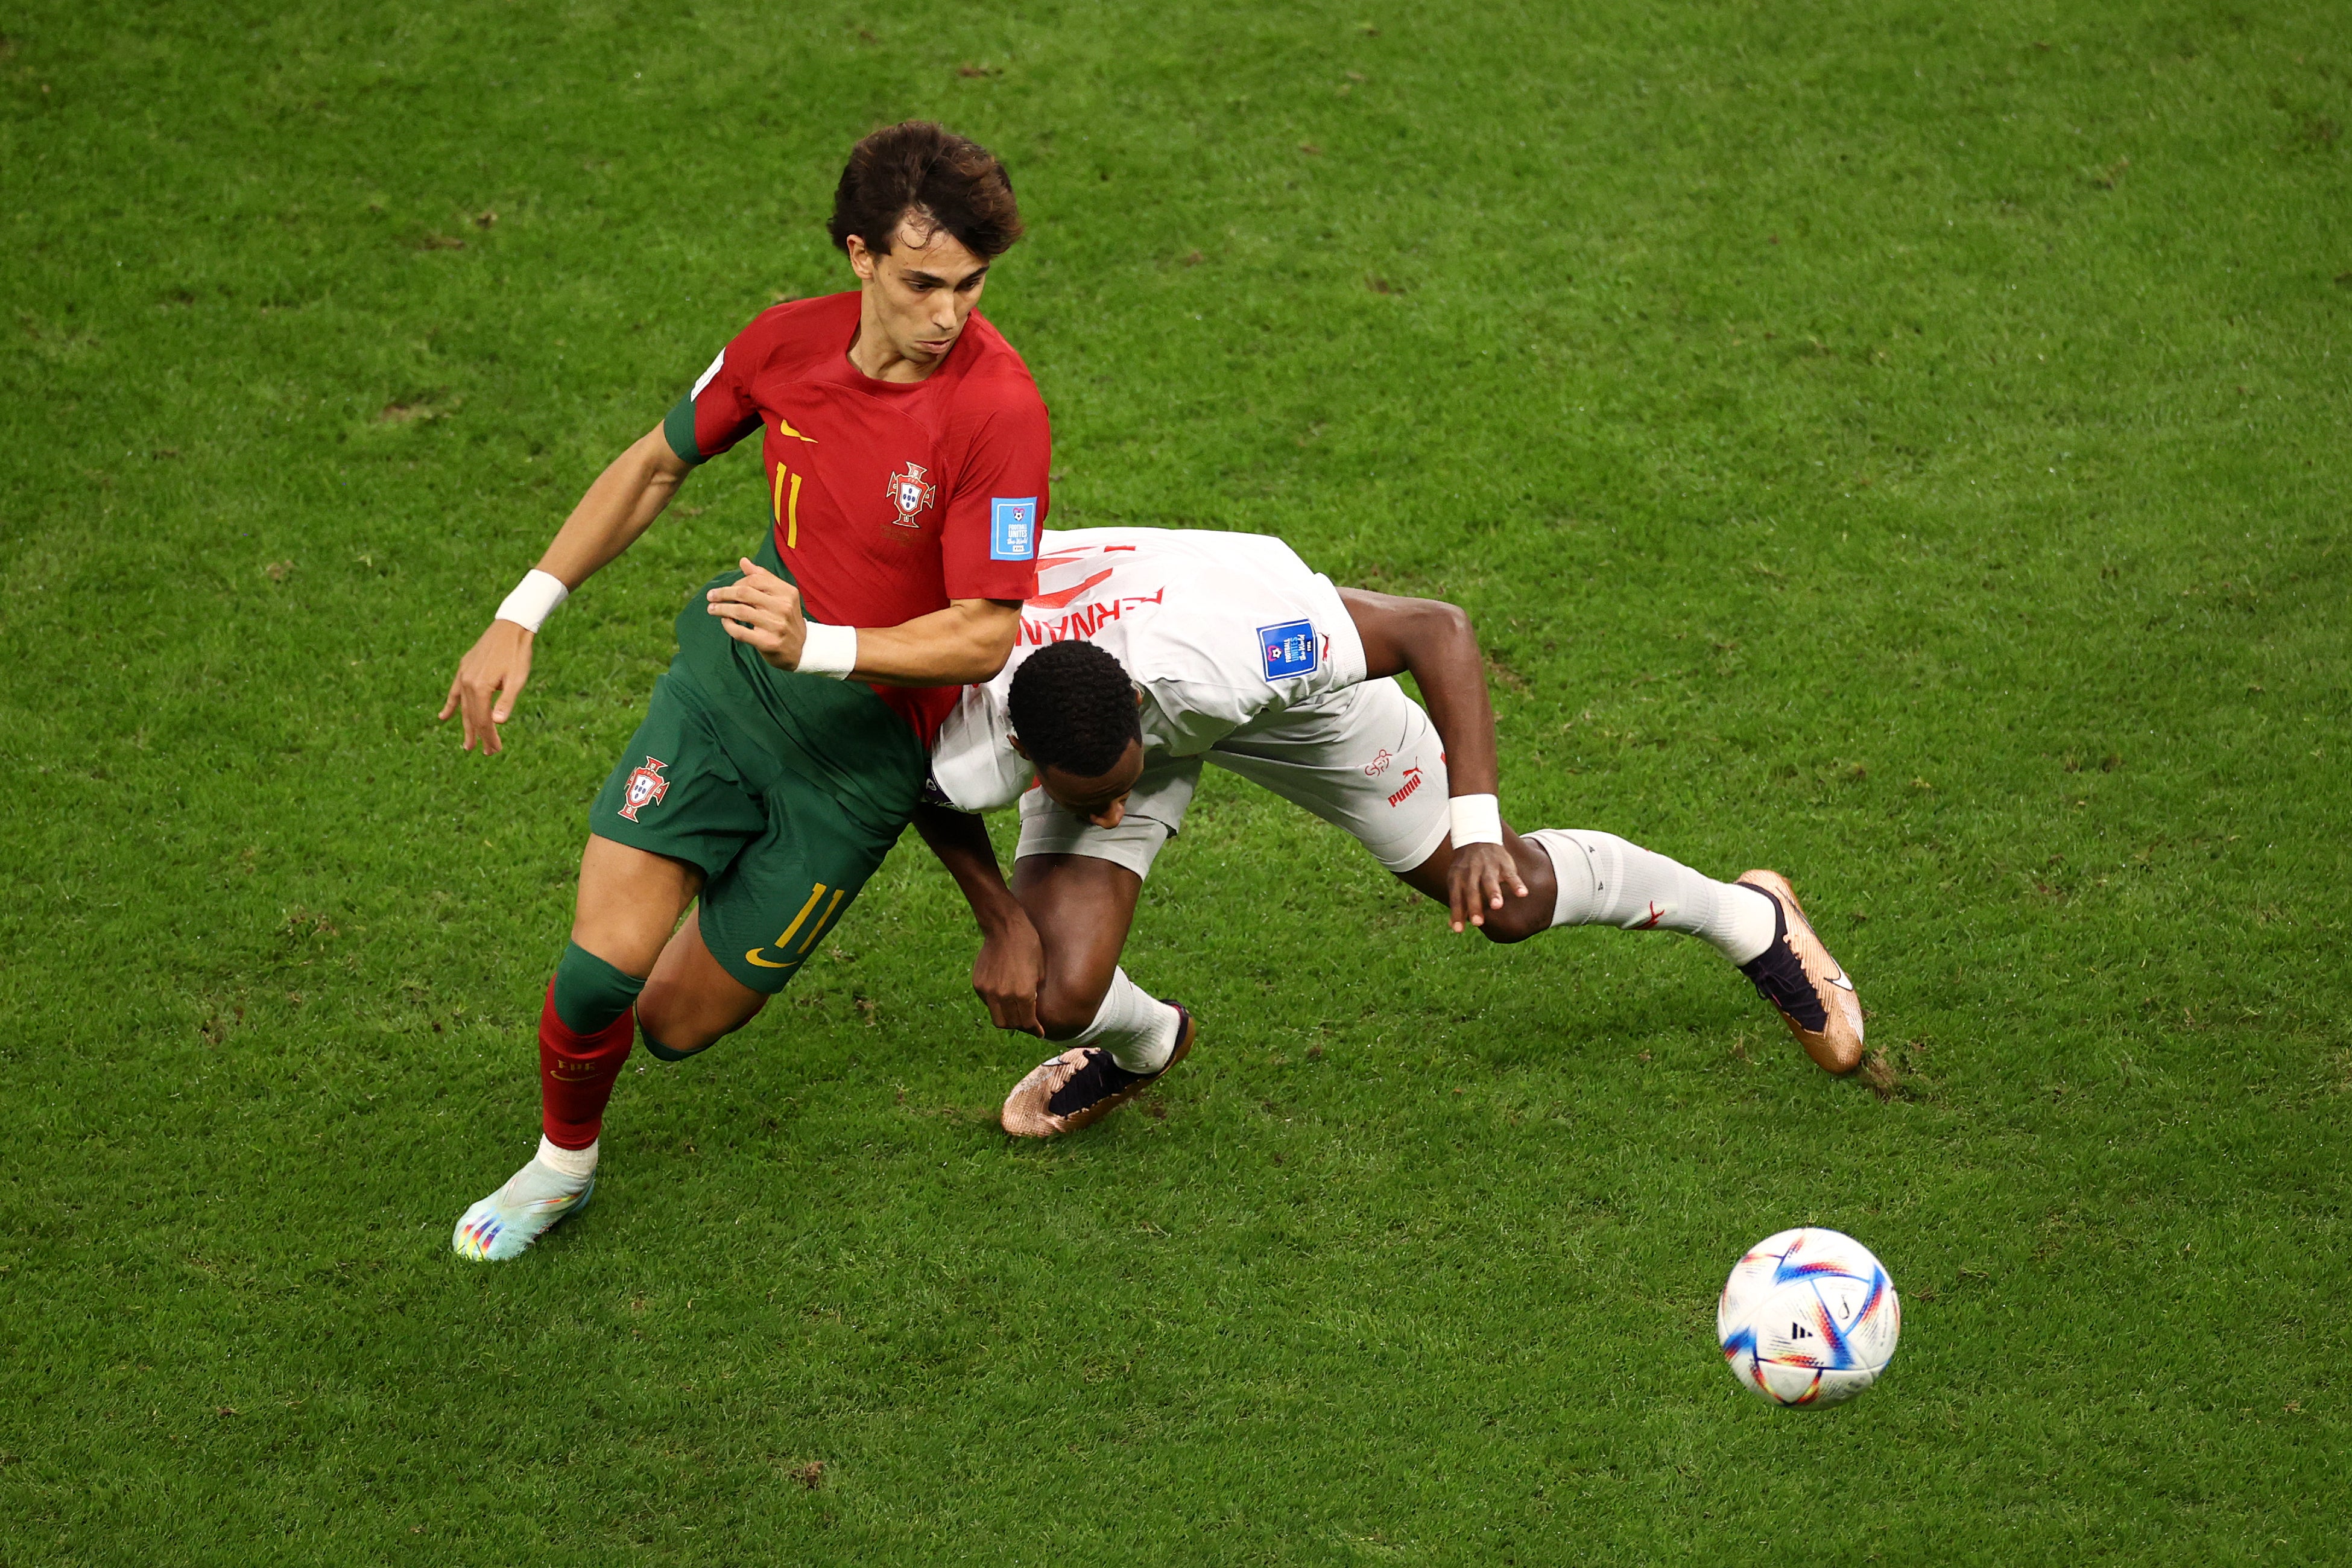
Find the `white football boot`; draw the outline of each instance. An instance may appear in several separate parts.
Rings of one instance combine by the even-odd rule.
[[[452,1248],[462,1257],[483,1261],[504,1261],[519,1257],[559,1222],[586,1207],[595,1188],[594,1173],[576,1177],[555,1172],[535,1156],[495,1193],[469,1206],[456,1226]]]

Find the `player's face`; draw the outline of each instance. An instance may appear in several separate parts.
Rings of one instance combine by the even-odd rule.
[[[1116,827],[1123,819],[1126,801],[1143,770],[1143,750],[1139,741],[1130,741],[1113,768],[1100,776],[1076,775],[1057,766],[1046,766],[1037,771],[1042,786],[1053,800],[1097,826]]]
[[[984,287],[988,264],[943,228],[926,228],[903,220],[888,253],[877,255],[856,236],[849,237],[847,252],[865,295],[866,319],[887,339],[892,351],[902,360],[927,371],[944,359],[958,339]]]

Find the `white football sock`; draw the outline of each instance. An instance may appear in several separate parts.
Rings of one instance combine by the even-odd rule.
[[[1558,890],[1553,926],[1608,923],[1628,929],[1665,929],[1696,935],[1711,943],[1735,964],[1746,964],[1766,952],[1775,934],[1777,908],[1770,898],[1753,888],[1715,881],[1675,861],[1610,834],[1587,830],[1541,829],[1524,836],[1541,845],[1552,862]]]
[[[1133,1073],[1150,1074],[1164,1068],[1176,1043],[1181,1025],[1177,1009],[1149,995],[1125,974],[1123,968],[1116,970],[1109,990],[1092,1022],[1080,1033],[1064,1043],[1066,1047],[1092,1047],[1105,1050],[1119,1067]]]
[[[593,1174],[598,1162],[600,1141],[579,1150],[565,1149],[553,1144],[543,1134],[535,1159],[541,1163],[561,1175],[582,1180]]]

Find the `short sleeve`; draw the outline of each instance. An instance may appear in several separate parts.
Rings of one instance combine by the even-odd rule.
[[[956,708],[944,718],[933,744],[929,781],[945,805],[975,814],[1009,805],[1024,792],[1034,770],[1011,746],[1009,723],[999,694],[991,686],[968,686],[962,689]]]
[[[946,506],[941,537],[944,587],[949,599],[1026,600],[1035,593],[1037,542],[1049,505],[1050,431],[1045,405],[1025,382],[1020,398],[1008,400],[990,413],[976,434]]]
[[[1368,658],[1360,633],[1337,587],[1324,575],[1318,573],[1307,585],[1301,598],[1322,640],[1319,665],[1308,685],[1317,694],[1342,689],[1363,682],[1368,678]]]
[[[728,450],[762,423],[749,396],[748,378],[757,361],[756,350],[748,342],[751,329],[748,328],[720,352],[664,421],[664,434],[673,452],[684,462],[698,465]]]

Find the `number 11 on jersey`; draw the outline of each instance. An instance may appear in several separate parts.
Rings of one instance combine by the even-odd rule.
[[[776,466],[772,503],[776,521],[787,530],[786,548],[797,548],[797,502],[803,476],[790,472],[781,460]],[[786,488],[787,477],[790,482],[788,498]]]

